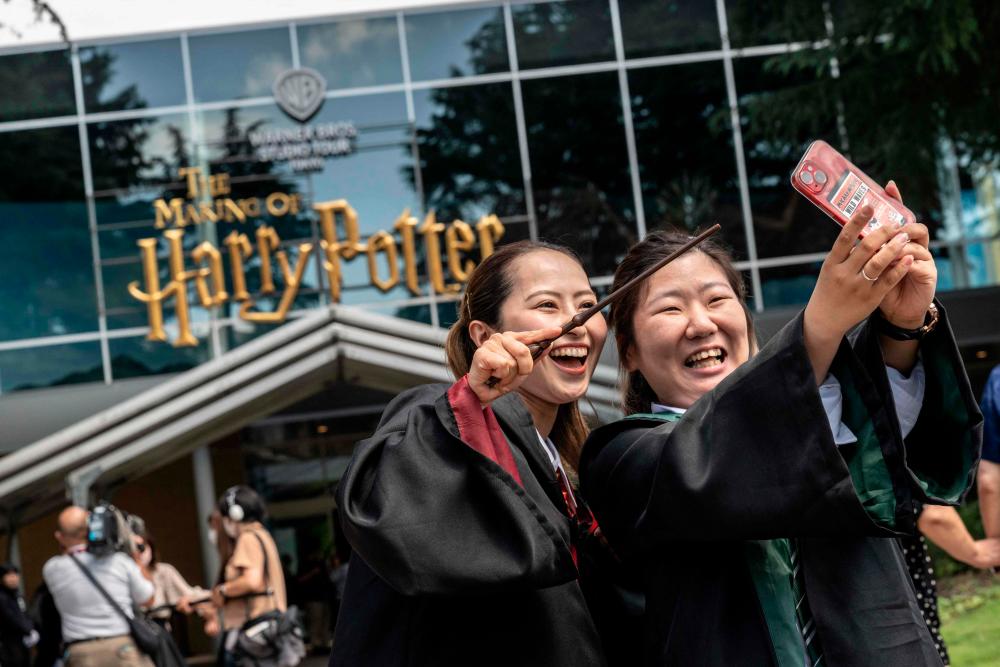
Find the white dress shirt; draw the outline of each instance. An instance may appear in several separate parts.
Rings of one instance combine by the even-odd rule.
[[[926,383],[924,367],[919,358],[909,377],[890,367],[886,367],[887,374],[902,435],[904,439],[912,430],[917,422],[923,401]],[[835,444],[842,445],[856,442],[856,437],[842,421],[843,396],[840,383],[831,372],[819,388],[820,397],[827,416]],[[685,409],[653,403],[652,408],[653,413],[670,412],[684,415]]]

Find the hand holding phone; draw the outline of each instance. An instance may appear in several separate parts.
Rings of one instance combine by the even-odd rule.
[[[791,174],[791,186],[843,227],[855,212],[866,205],[873,209],[873,217],[860,233],[861,238],[885,224],[897,228],[916,221],[915,215],[898,201],[888,196],[883,188],[824,140],[813,141]]]

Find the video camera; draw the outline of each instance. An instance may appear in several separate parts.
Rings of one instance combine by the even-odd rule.
[[[135,551],[134,534],[143,535],[145,531],[144,521],[138,516],[129,514],[120,510],[110,503],[102,501],[93,508],[88,519],[87,542],[87,550],[98,557],[107,556],[117,551],[131,556]]]

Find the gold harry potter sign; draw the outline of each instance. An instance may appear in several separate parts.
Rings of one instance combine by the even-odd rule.
[[[190,330],[188,290],[192,282],[201,306],[215,307],[233,300],[240,302],[239,316],[246,321],[272,323],[284,321],[300,288],[305,270],[315,251],[314,243],[300,243],[294,267],[285,250],[279,250],[281,240],[274,226],[262,225],[253,232],[253,242],[247,233],[232,231],[222,242],[222,250],[206,240],[193,249],[190,255],[195,267],[186,268],[183,242],[185,225],[222,221],[246,222],[266,210],[275,218],[301,211],[300,194],[273,193],[265,198],[230,200],[228,179],[225,174],[203,176],[198,168],[180,169],[180,176],[188,181],[188,200],[154,201],[157,228],[172,223],[176,226],[163,232],[168,244],[168,283],[161,285],[157,253],[158,238],[139,239],[145,285],[143,290],[137,280],[127,285],[130,295],[148,306],[149,340],[168,341],[163,322],[163,307],[172,298],[179,330],[173,346],[194,346],[199,343]],[[345,199],[317,203],[312,206],[319,216],[321,238],[316,259],[326,276],[332,301],[340,301],[342,282],[342,263],[365,255],[371,283],[385,293],[403,282],[413,295],[421,295],[417,271],[417,245],[422,244],[431,287],[438,294],[456,294],[477,264],[462,255],[478,248],[480,261],[492,254],[496,242],[504,235],[504,226],[496,215],[483,216],[474,226],[458,219],[448,225],[438,222],[433,211],[421,222],[405,209],[392,225],[399,238],[387,231],[380,231],[361,241],[357,213]],[[284,282],[279,301],[274,311],[260,311],[246,288],[246,262],[256,249],[260,262],[261,295],[277,294],[271,260],[276,259]],[[222,253],[229,255],[231,292],[227,289]],[[380,269],[379,254],[384,256],[387,276]],[[445,261],[451,282],[445,279]]]

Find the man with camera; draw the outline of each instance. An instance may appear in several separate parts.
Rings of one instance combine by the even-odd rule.
[[[107,591],[120,608],[131,614],[134,605],[150,603],[155,592],[151,578],[129,552],[127,534],[123,540],[107,526],[88,526],[89,513],[81,507],[71,506],[60,512],[55,537],[63,553],[52,558],[44,565],[43,576],[62,619],[62,634],[67,647],[68,667],[152,667],[152,661],[139,650],[131,636],[128,624],[97,591],[78,563],[84,566]]]

